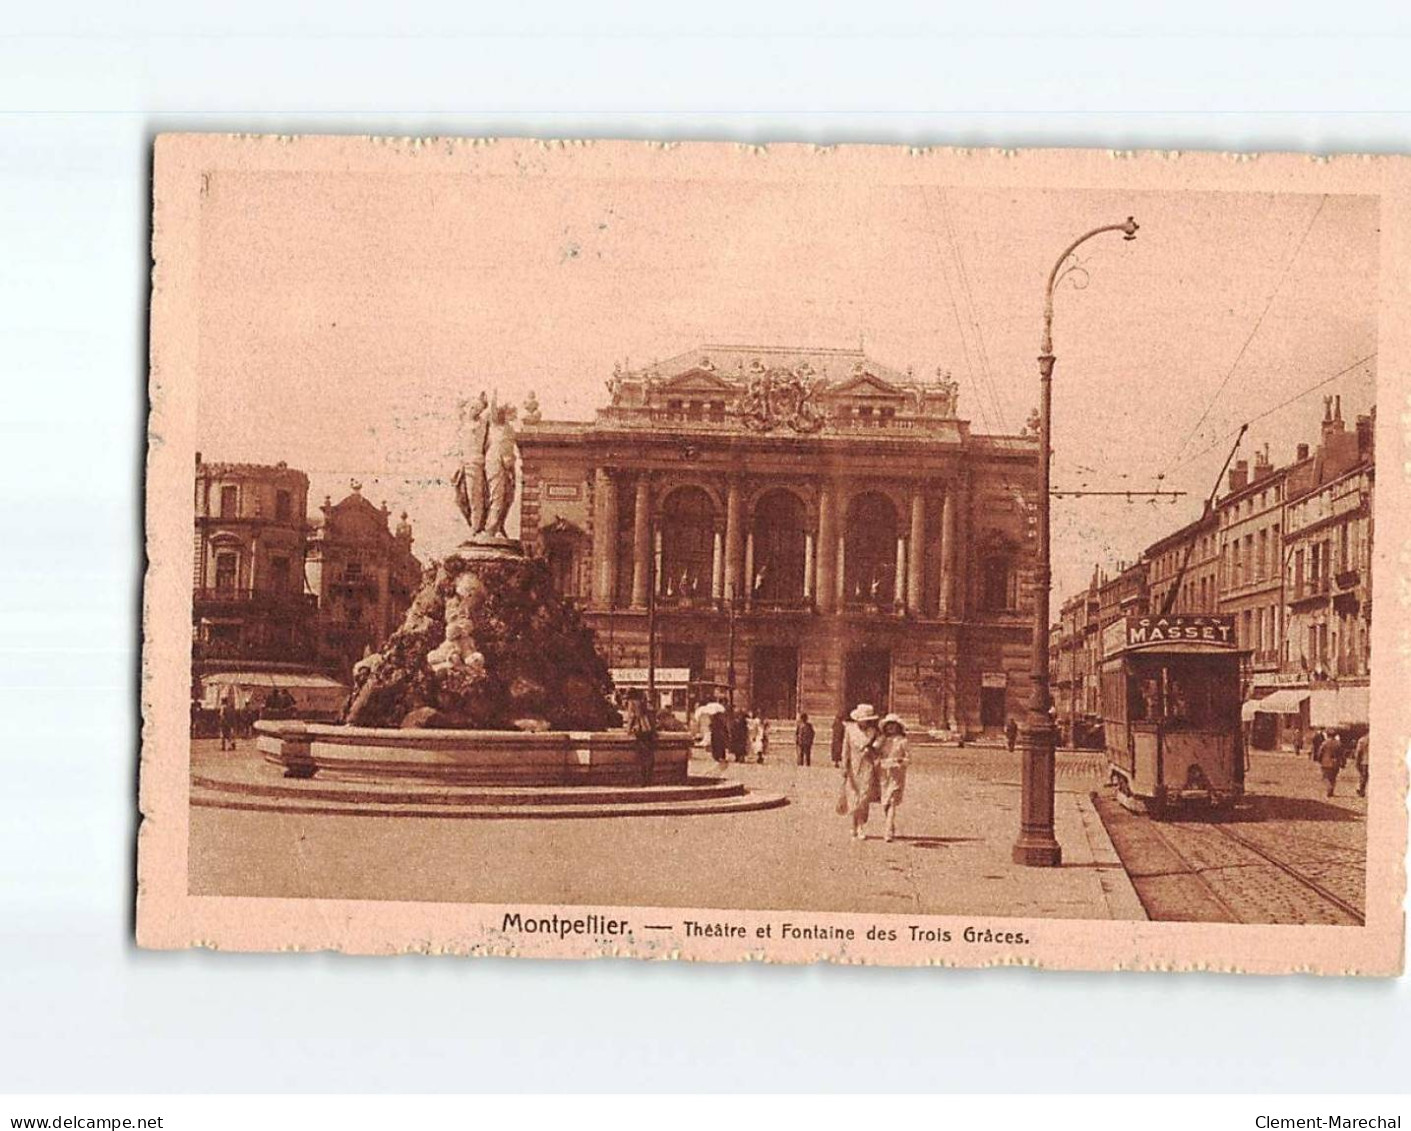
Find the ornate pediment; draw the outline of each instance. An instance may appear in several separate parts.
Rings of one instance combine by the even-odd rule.
[[[907,392],[869,372],[864,371],[848,378],[828,391],[828,397],[835,398],[883,399],[900,401],[907,399]]]
[[[713,395],[733,395],[736,390],[731,383],[713,372],[697,367],[672,377],[658,386],[657,391],[659,395],[669,394],[673,396],[694,394]]]

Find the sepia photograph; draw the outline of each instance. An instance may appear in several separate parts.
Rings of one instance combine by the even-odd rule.
[[[392,951],[423,944],[462,953],[1093,967],[1168,965],[1385,974],[1401,970],[1405,819],[1395,659],[1373,628],[1373,582],[1399,521],[1376,530],[1379,352],[1403,332],[1387,291],[1406,282],[1405,241],[1388,251],[1388,215],[1405,231],[1405,165],[1185,155],[399,139],[164,136],[156,144],[139,942],[144,945]]]

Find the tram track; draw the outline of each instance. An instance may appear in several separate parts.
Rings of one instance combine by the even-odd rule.
[[[1357,925],[1365,925],[1365,916],[1363,912],[1315,880],[1281,860],[1271,855],[1247,838],[1216,822],[1208,827],[1238,844],[1301,884],[1338,909],[1345,915],[1354,920]]]
[[[1363,911],[1309,875],[1271,853],[1250,838],[1220,822],[1162,821],[1129,813],[1109,795],[1093,793],[1094,802],[1142,904],[1151,920],[1243,923],[1307,923],[1325,925],[1364,925]]]

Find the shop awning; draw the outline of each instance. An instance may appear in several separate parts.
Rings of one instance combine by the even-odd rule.
[[[1318,689],[1313,692],[1310,704],[1310,722],[1312,726],[1329,727],[1365,725],[1369,722],[1370,697],[1368,685]]]
[[[1309,690],[1283,689],[1274,692],[1264,698],[1246,701],[1242,708],[1242,719],[1246,721],[1252,720],[1255,714],[1261,713],[1284,714],[1300,714],[1302,702],[1309,700],[1310,694]]]
[[[348,691],[347,686],[332,678],[318,673],[296,673],[233,671],[208,673],[204,678],[206,683],[242,686],[274,687],[291,689]]]

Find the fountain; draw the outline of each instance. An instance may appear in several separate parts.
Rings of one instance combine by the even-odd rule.
[[[593,816],[735,811],[783,805],[783,797],[748,792],[737,782],[688,775],[691,735],[660,730],[646,746],[623,728],[607,667],[577,609],[555,591],[548,565],[506,534],[505,523],[516,493],[514,410],[482,395],[461,405],[462,459],[452,479],[456,502],[470,529],[469,538],[445,560],[430,564],[401,624],[377,651],[355,665],[353,688],[340,725],[265,719],[255,725],[265,770],[205,768],[193,778],[193,804],[289,811],[427,816]]]

